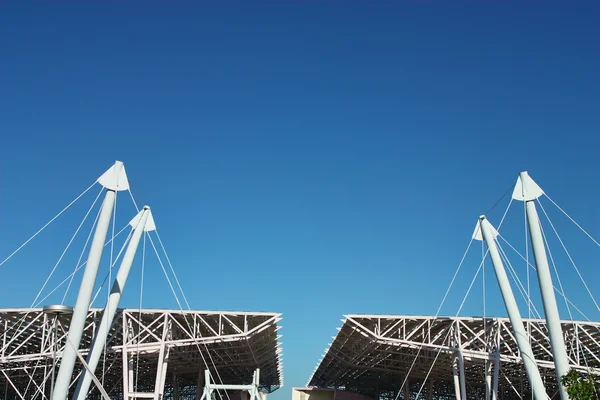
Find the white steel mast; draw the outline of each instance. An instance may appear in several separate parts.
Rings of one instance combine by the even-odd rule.
[[[492,261],[499,286],[523,362],[527,376],[531,386],[533,395],[536,400],[546,400],[547,396],[545,388],[531,348],[527,334],[507,275],[495,241],[498,234],[497,232],[484,216],[480,216],[478,223],[473,234],[473,238],[477,240],[485,240],[489,250],[490,257]]]
[[[133,233],[117,274],[99,325],[95,335],[86,361],[88,368],[83,370],[82,375],[78,382],[73,399],[82,400],[86,398],[90,388],[92,380],[92,375],[95,371],[100,360],[104,346],[118,308],[119,302],[127,280],[143,232],[151,231],[155,230],[155,224],[149,207],[145,206],[130,223],[133,229]]]
[[[99,267],[116,197],[116,192],[129,189],[128,181],[122,161],[116,161],[114,165],[99,178],[98,182],[107,189],[88,256],[86,265],[75,306],[67,337],[67,341],[56,380],[54,391],[52,395],[52,400],[66,400],[67,398],[77,354],[84,328]]]
[[[544,194],[543,190],[536,184],[526,171],[520,173],[513,194],[513,199],[525,202],[527,219],[536,266],[541,295],[548,328],[558,385],[560,389],[561,399],[565,400],[569,398],[560,378],[569,372],[569,363],[564,341],[563,333],[551,275],[548,263],[540,221],[536,209],[535,200]]]

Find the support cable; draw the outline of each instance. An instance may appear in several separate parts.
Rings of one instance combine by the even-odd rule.
[[[41,228],[37,231],[28,239],[12,253],[5,259],[0,263],[0,267],[3,265],[19,251],[24,247],[40,233],[53,222],[84,195],[98,182],[95,182],[91,185],[64,208],[55,216]]]
[[[193,332],[192,328],[183,310],[183,308],[162,261],[159,255],[156,247],[150,235],[148,237],[160,264],[169,285],[186,323],[191,332]],[[219,383],[223,384],[223,382],[207,344],[203,342],[210,360],[216,373]],[[210,368],[196,340],[195,343],[206,367]],[[139,212],[139,208],[131,190],[129,187],[128,191],[135,207]],[[187,303],[187,299],[182,290],[182,294],[187,305],[190,310],[189,303]],[[228,392],[225,393],[228,400],[231,400]],[[166,251],[165,252],[165,256],[169,261]],[[175,277],[178,284],[179,282],[175,274]],[[182,287],[179,285],[180,291]],[[164,245],[163,250],[164,252]]]
[[[556,266],[547,238],[540,220],[540,226],[543,238],[559,284],[560,289],[562,292],[565,299],[567,298]],[[546,212],[542,204],[537,200],[554,232],[561,244],[565,252],[571,261],[579,275],[581,277],[577,268],[561,238],[551,220],[549,216]],[[576,338],[576,345],[581,351],[588,373],[592,372],[588,363],[585,350],[580,342],[578,335]],[[576,325],[568,302],[565,301],[567,310],[573,327],[573,332],[577,332]],[[597,304],[593,296],[592,296],[584,281],[584,284],[596,306]],[[596,391],[595,386],[593,391]],[[597,391],[595,395],[598,395]]]
[[[70,246],[81,229],[86,220],[101,194],[102,190],[100,192],[87,212],[66,246],[58,260],[45,280],[41,288],[36,295],[28,311],[22,316],[18,322],[10,327],[6,332],[7,333],[14,329],[18,332],[15,334],[15,338],[22,334],[19,330],[27,317],[43,292],[63,258]],[[60,213],[62,213],[80,197],[86,192],[84,192]],[[59,213],[56,217],[44,226],[48,226],[52,221],[58,217]],[[41,232],[44,228],[41,228],[37,233]],[[87,192],[93,185],[85,191]],[[21,248],[28,243],[26,242]],[[34,234],[30,240],[35,236]]]
[[[558,232],[549,217],[545,209],[539,200],[538,201],[539,205],[550,224],[553,230],[571,263],[589,295],[597,309],[600,311],[600,307],[595,299],[576,264]]]
[[[87,261],[82,262],[84,263],[79,264],[69,276],[68,276],[50,292],[43,298],[38,301],[33,307],[33,308],[37,308],[49,297],[63,285],[69,280],[72,279],[75,274],[82,268],[86,265]],[[115,237],[110,240],[106,242],[104,246],[107,246],[112,241],[118,237],[127,227],[126,225],[121,231],[117,233]]]
[[[476,281],[479,274],[482,269],[484,264],[484,260],[482,260],[473,278],[461,303],[455,316],[455,319],[459,315]],[[442,349],[438,349],[436,356],[431,364],[427,373],[424,379],[426,383],[432,371],[434,366],[442,352]],[[452,329],[448,329],[448,331],[442,343],[446,342],[452,332]],[[424,385],[421,386],[415,398],[418,399],[423,389]],[[400,390],[402,392],[403,385]],[[485,255],[487,257],[487,251]],[[434,319],[437,319],[437,315]],[[420,347],[422,349],[422,343]]]
[[[472,238],[464,254],[452,280],[444,296],[433,320],[435,321],[438,317],[441,309],[453,284],[463,263],[474,239]],[[419,355],[423,347],[423,343],[421,343],[410,367],[394,400],[398,400],[399,397],[413,369]],[[513,202],[512,197],[509,203],[498,226],[498,230],[500,229]],[[495,203],[487,213],[491,212],[512,189],[514,186],[513,184],[510,189]],[[429,376],[438,357],[441,352],[441,349],[431,365],[425,380],[426,381]],[[461,311],[463,305],[473,284],[474,280],[473,280],[461,305],[457,314]],[[483,264],[481,262],[480,265],[475,276],[476,278]],[[450,333],[450,329],[448,333]]]
[[[512,279],[516,284],[520,294],[528,305],[532,310],[532,314],[537,318],[541,318],[541,314],[540,314],[528,293],[526,288],[520,279],[508,256],[505,251],[502,247],[500,243],[496,239],[497,246],[499,250],[500,255],[503,262],[507,267],[509,273]]]
[[[474,240],[472,237],[461,259],[452,279],[438,308],[435,315],[434,320],[435,321],[439,315],[440,311],[452,287],[461,268]],[[397,395],[395,396],[395,400],[398,400],[400,393],[403,393],[403,389],[413,368],[422,349],[423,345],[422,343],[418,349],[417,353],[414,358],[408,371],[405,376]]]
[[[63,251],[45,281],[40,290],[33,301],[32,305],[36,303],[38,299],[41,295],[43,291],[64,257],[70,246],[76,237],[96,203],[103,191],[100,192],[87,212]]]
[[[600,247],[600,243],[592,236],[579,224],[564,210],[551,198],[546,194],[545,195],[546,197],[555,206],[572,222],[586,235],[599,247]]]
[[[102,283],[94,295],[90,304],[94,304],[100,294],[102,289],[106,283],[109,278],[109,275],[125,250],[127,245],[129,242],[133,234],[133,229],[128,235],[125,240],[123,244],[112,265],[111,264],[109,270],[106,274],[104,278]],[[111,286],[109,283],[108,287],[110,288]]]
[[[187,316],[184,312],[183,308],[172,283],[169,277],[166,269],[160,257],[157,249],[150,235],[148,237],[160,264],[161,267],[169,285],[182,314],[190,332],[194,332],[193,331],[192,327],[188,320]],[[224,383],[217,368],[213,358],[211,354],[207,344],[203,342],[210,360],[212,364],[219,382],[222,384]],[[208,362],[207,362],[197,341],[198,340],[194,340],[195,343],[206,367],[209,368]],[[228,392],[224,391],[228,400],[231,400]]]
[[[554,290],[560,295],[565,298],[566,301],[576,310],[577,310],[586,321],[591,322],[591,319],[576,306],[572,301],[562,294],[560,290],[555,286],[553,285]],[[498,237],[499,237],[518,255],[524,260],[526,260],[524,256],[513,246],[512,246],[508,240],[501,235],[499,233]],[[537,268],[533,265],[534,264],[528,263],[530,268],[537,272]]]
[[[454,275],[446,292],[435,315],[434,320],[435,321],[439,315],[441,309],[444,304],[456,277],[458,275],[458,271],[461,267],[468,252],[473,242],[473,238],[471,238],[469,245],[462,258],[457,270]],[[410,374],[415,365],[417,358],[421,352],[423,348],[422,342],[408,371],[405,376],[399,391],[394,400],[398,400],[398,398],[402,392]],[[505,210],[499,225],[498,226],[498,231],[502,225],[510,207],[512,204],[513,200],[512,197]],[[513,188],[514,186],[513,184],[510,189],[492,206],[487,213],[488,214],[495,208]],[[427,376],[428,377],[432,370],[435,363],[436,362],[432,363]],[[482,264],[480,264],[476,275],[478,274]],[[463,302],[464,305],[464,299]],[[437,361],[437,355],[436,358]],[[470,287],[469,290],[470,292]],[[462,304],[461,307],[462,309]],[[460,313],[460,308],[459,311]],[[439,357],[439,352],[438,355]]]
[[[34,304],[29,308],[36,308],[47,298],[59,288],[81,268],[85,265],[85,262],[79,266],[70,276],[66,278],[54,289],[45,297],[35,304]],[[128,237],[125,243],[122,247],[115,260],[113,266],[115,265],[123,251],[126,245],[130,238]],[[106,276],[102,284],[91,303],[92,305],[95,300],[107,279]],[[25,319],[32,311],[27,311],[18,323],[22,324]],[[7,333],[12,329],[17,329],[21,327],[16,324],[7,329]],[[39,359],[34,368],[33,373],[38,369]],[[113,237],[110,241],[105,244],[105,246],[114,241],[115,237]],[[29,390],[30,384],[28,384],[25,394]],[[118,236],[127,226],[116,235]],[[14,336],[16,337],[22,333],[18,333]],[[58,340],[56,337],[54,340]]]
[[[29,390],[32,383],[36,386],[34,378],[35,378],[35,373],[38,368],[41,361],[41,359],[38,359],[34,367],[31,375],[25,370],[28,376],[29,380],[27,385],[23,393],[24,396],[26,396]],[[37,394],[39,389],[34,392]]]
[[[551,263],[559,285],[559,289],[562,296],[566,299],[566,293],[562,284],[562,282],[556,266],[552,252],[548,242],[546,234],[540,220],[540,228],[542,235],[543,241]],[[573,320],[571,310],[569,306],[569,303],[565,300],[565,304],[570,318],[572,322]]]
[[[86,241],[81,251],[78,259],[75,265],[75,269],[77,269],[77,266],[81,264],[82,260],[91,238],[98,221],[102,207],[100,207],[88,234]],[[75,274],[72,274],[68,285],[61,301],[61,305],[64,305],[67,296],[74,278]],[[102,189],[99,194],[99,196],[102,192]]]

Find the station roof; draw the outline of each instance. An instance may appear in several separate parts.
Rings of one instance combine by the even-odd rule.
[[[432,382],[431,390],[440,395],[454,395],[453,364],[459,352],[464,360],[466,382],[470,398],[485,398],[481,395],[485,390],[486,362],[493,363],[498,351],[500,366],[499,390],[510,398],[515,392],[524,393],[530,389],[508,318],[446,317],[368,315],[346,315],[342,325],[307,383],[308,387],[337,388],[373,396],[378,393],[384,397],[386,392],[392,398],[398,393],[406,377],[411,391],[418,391],[427,376],[427,383]],[[571,367],[584,371],[589,367],[600,367],[600,323],[563,321],[562,325]],[[524,322],[527,331],[531,333],[532,350],[550,396],[556,392],[556,380],[552,355],[545,320],[526,320]]]
[[[269,393],[283,385],[281,354],[278,331],[281,315],[276,313],[159,310],[149,309],[120,309],[108,337],[106,355],[101,362],[95,374],[105,382],[105,390],[122,395],[123,351],[134,361],[140,387],[137,391],[153,390],[157,368],[158,355],[163,344],[169,348],[166,387],[173,384],[173,379],[177,379],[179,385],[196,385],[199,373],[208,367],[217,383],[250,384],[255,369],[260,367],[260,387]],[[40,309],[0,309],[0,372],[5,379],[0,379],[0,390],[4,393],[4,385],[13,385],[24,391],[28,384],[31,390],[35,390],[30,381],[43,382],[44,369],[52,364],[54,317],[46,314]],[[94,333],[102,314],[102,309],[93,309],[89,311],[80,347],[83,356],[87,355]],[[70,321],[69,314],[58,318],[58,348],[57,357],[59,361],[65,344]]]

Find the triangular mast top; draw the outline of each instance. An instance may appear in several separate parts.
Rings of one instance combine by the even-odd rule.
[[[143,207],[143,208],[129,223],[130,226],[135,229],[138,224],[139,224],[142,217],[145,211],[148,213],[147,219],[144,226],[144,232],[153,231],[157,230],[156,229],[156,228],[152,213],[151,212],[150,207],[146,206]]]
[[[492,226],[490,222],[486,219],[485,215],[481,215],[478,220],[472,236],[473,239],[479,241],[484,241],[482,231],[481,224],[486,224],[490,229],[493,235],[494,239],[499,235],[498,231]]]
[[[536,182],[529,176],[527,171],[522,171],[517,180],[512,196],[513,200],[524,201],[531,201],[536,199],[545,194],[544,192]]]
[[[129,189],[129,185],[123,162],[117,160],[114,165],[98,178],[97,182],[99,183],[107,189],[115,191],[124,191]]]

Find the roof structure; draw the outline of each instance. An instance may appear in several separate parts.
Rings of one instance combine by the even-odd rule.
[[[423,393],[431,393],[437,398],[455,398],[454,377],[458,374],[457,359],[462,359],[467,394],[467,398],[485,398],[486,380],[491,381],[492,370],[498,369],[498,389],[502,399],[519,398],[530,391],[529,385],[509,320],[505,318],[485,318],[365,315],[347,315],[337,335],[329,346],[306,386],[313,387],[343,389],[375,397],[399,398],[399,392],[406,377],[408,391],[414,393],[423,389]],[[571,368],[586,371],[591,367],[600,367],[600,322],[561,321]],[[553,360],[545,320],[524,319],[525,328],[530,334],[533,353],[550,397],[556,396],[557,387]]]
[[[164,399],[174,398],[173,390],[179,391],[177,398],[185,398],[186,391],[195,395],[207,365],[216,382],[251,385],[255,369],[260,368],[259,388],[269,393],[283,385],[279,328],[280,314],[272,313],[120,309],[107,339],[107,349],[95,374],[111,398],[123,398],[123,388],[145,397],[164,381]],[[70,319],[69,315],[59,316],[55,325],[55,317],[44,313],[41,309],[0,309],[0,397],[7,399],[46,399],[50,390],[50,372],[52,364],[55,326],[57,332],[57,358],[59,362],[65,348]],[[79,354],[85,359],[101,317],[102,309],[89,310]],[[98,390],[94,389],[88,398],[101,398]],[[72,379],[81,374],[81,362]]]

